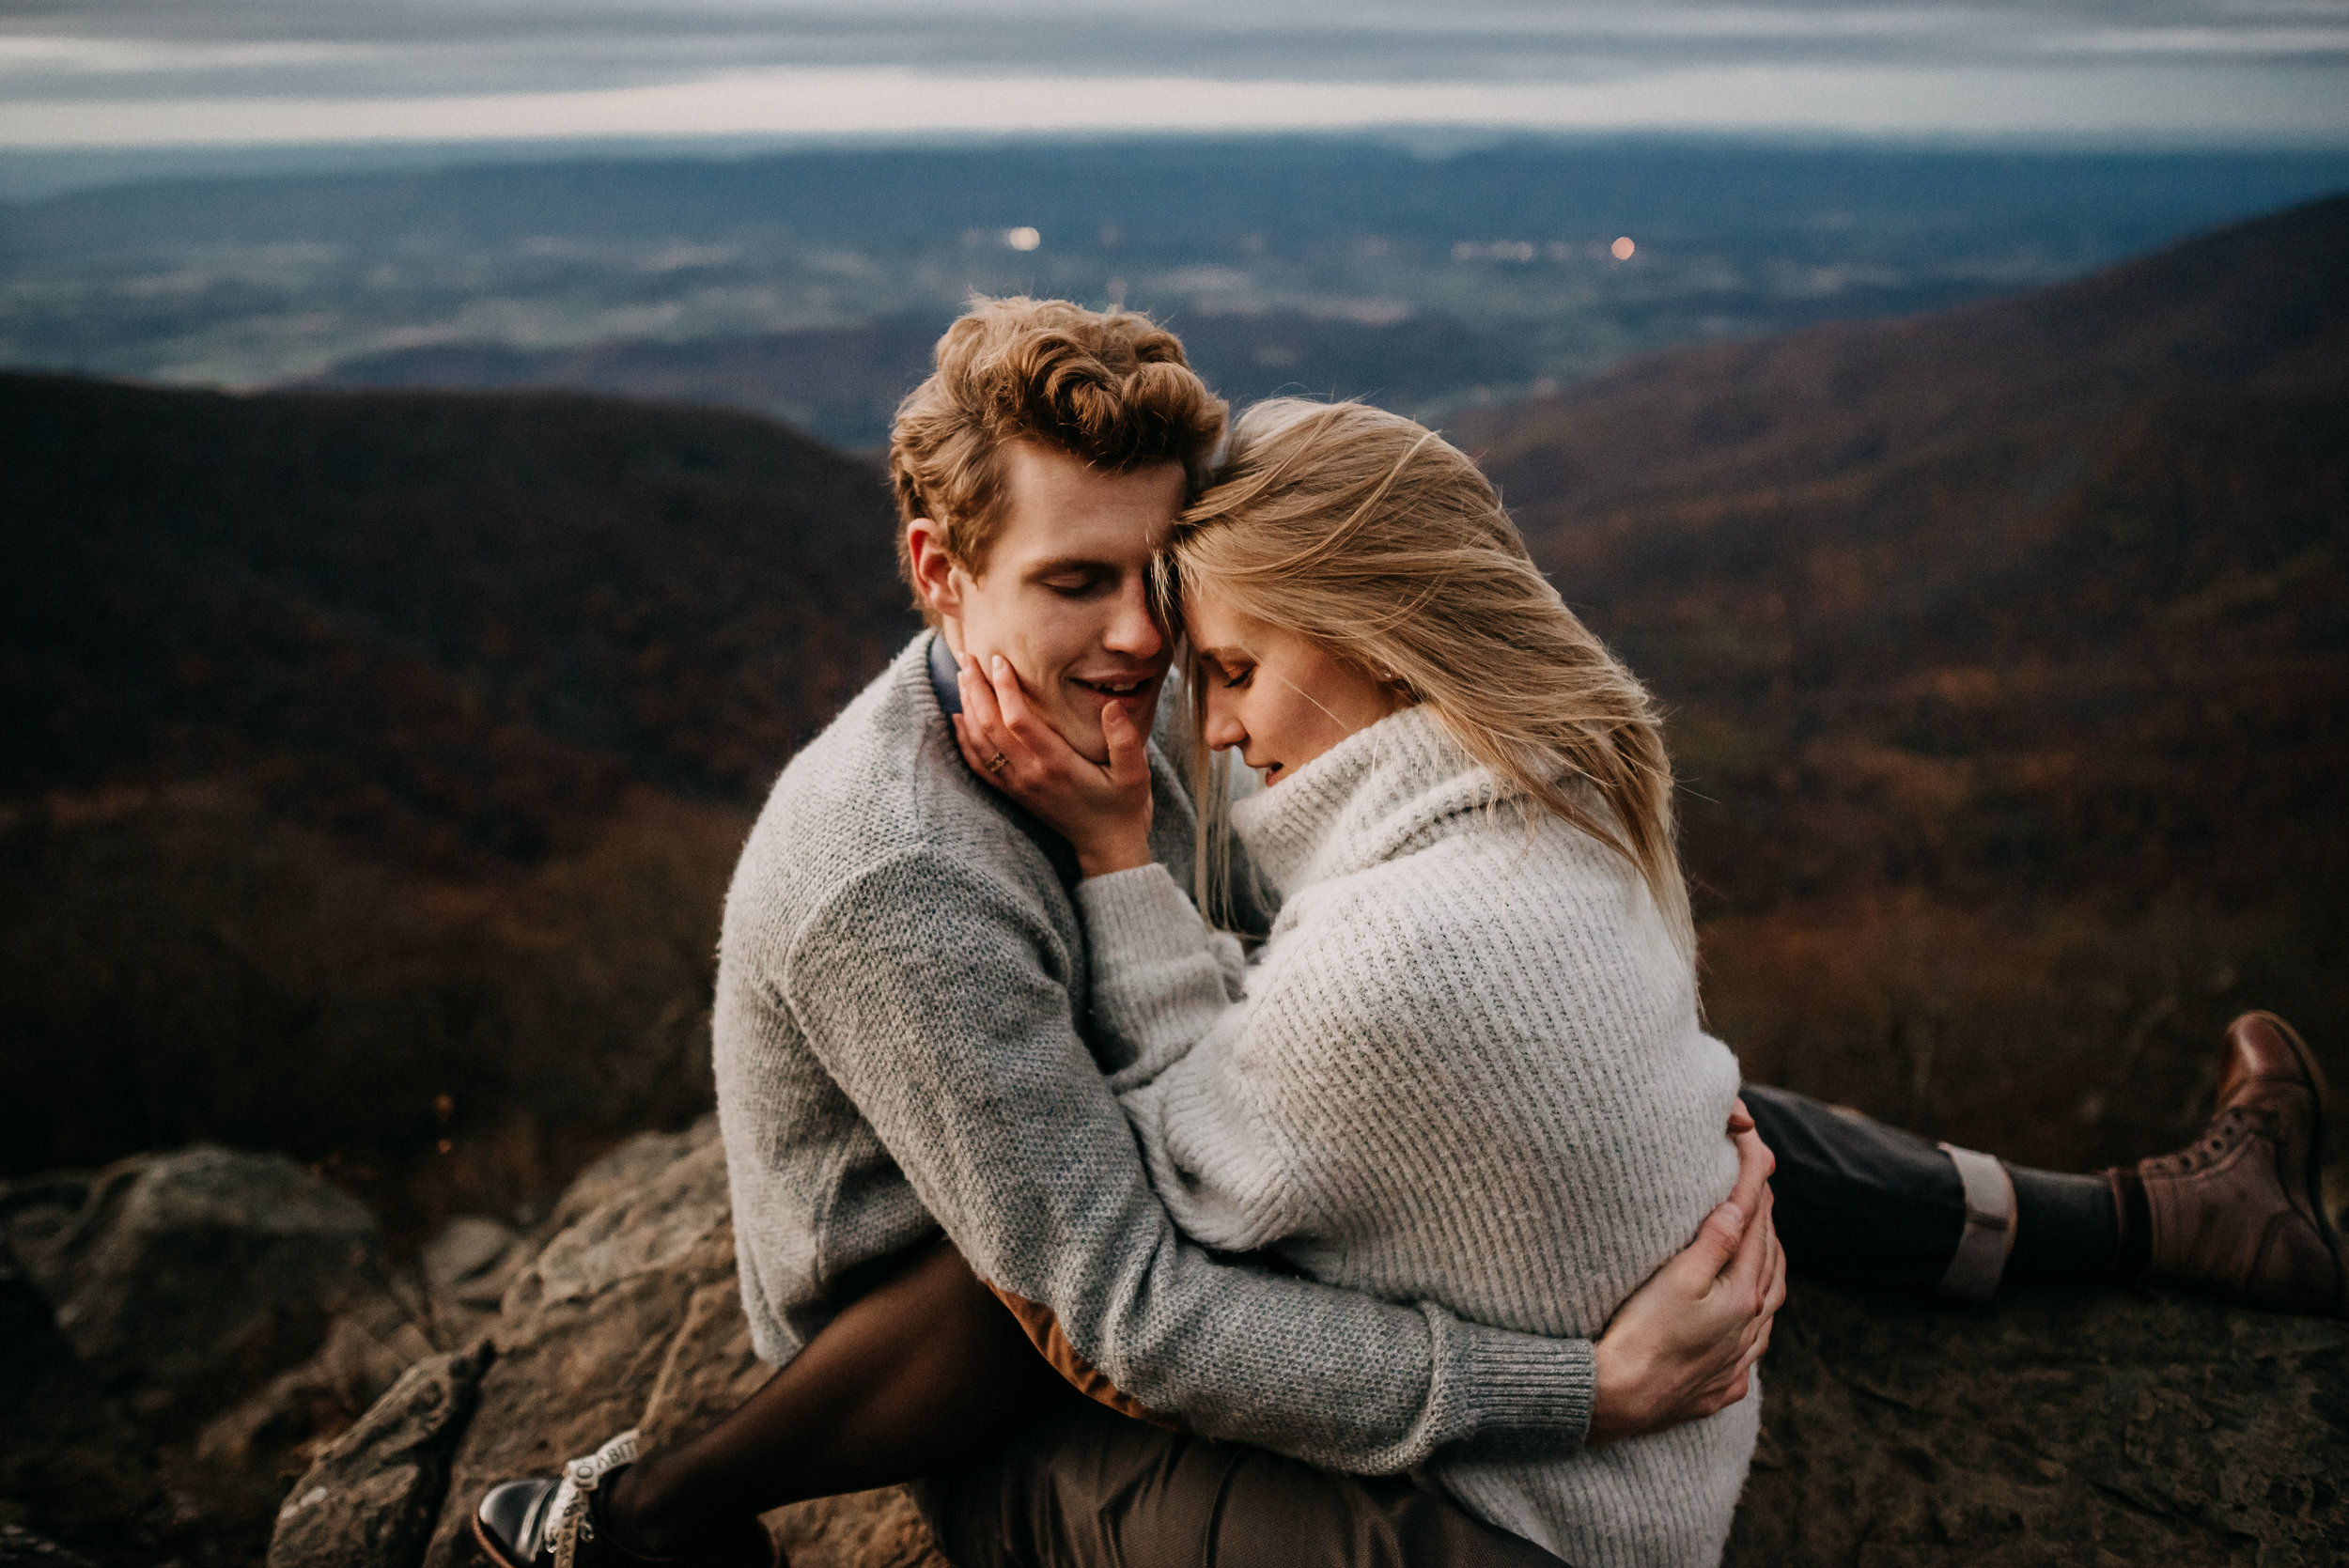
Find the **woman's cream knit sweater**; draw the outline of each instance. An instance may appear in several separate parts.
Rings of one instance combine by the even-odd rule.
[[[1617,854],[1553,817],[1530,833],[1518,809],[1485,810],[1494,783],[1423,706],[1369,727],[1235,809],[1235,826],[1283,907],[1266,947],[1247,967],[1231,939],[1208,929],[1161,865],[1085,880],[1078,894],[1093,946],[1094,1024],[1133,1050],[1133,1064],[1113,1079],[1161,1194],[1181,1228],[1211,1248],[1277,1252],[1315,1279],[1399,1301],[1430,1300],[1496,1327],[1595,1338],[1624,1298],[1687,1242],[1733,1185],[1737,1162],[1723,1127],[1740,1079],[1731,1052],[1699,1029],[1693,978],[1638,876]],[[1758,1430],[1759,1391],[1705,1421],[1559,1459],[1455,1453],[1438,1458],[1425,1476],[1476,1513],[1585,1568],[1714,1563],[1720,1556]]]

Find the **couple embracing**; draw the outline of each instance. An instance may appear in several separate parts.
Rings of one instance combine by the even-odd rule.
[[[987,301],[950,329],[892,435],[903,567],[930,627],[785,770],[743,853],[725,908],[715,1057],[745,1312],[772,1380],[708,1431],[655,1452],[623,1433],[556,1477],[507,1483],[480,1500],[475,1534],[501,1563],[772,1563],[757,1513],[801,1498],[911,1480],[941,1551],[961,1568],[1318,1564],[1703,1564],[1720,1557],[1759,1424],[1755,1377],[1791,1256],[1814,1271],[1987,1300],[2003,1278],[2174,1280],[2287,1311],[2341,1310],[2341,1252],[2312,1187],[2322,1081],[2290,1027],[2255,1013],[2230,1030],[2213,1135],[2188,1153],[2084,1177],[2026,1170],[1740,1082],[1733,1055],[1701,1028],[1666,751],[1653,702],[1543,579],[1475,465],[1428,429],[1360,404],[1260,403],[1232,426],[1163,329],[1059,302]]]

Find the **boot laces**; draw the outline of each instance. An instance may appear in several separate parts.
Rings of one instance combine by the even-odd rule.
[[[2235,1149],[2249,1135],[2280,1139],[2280,1119],[2272,1110],[2237,1106],[2222,1110],[2209,1125],[2203,1137],[2185,1150],[2147,1162],[2155,1174],[2183,1175],[2195,1173],[2206,1169]]]
[[[614,1436],[592,1454],[566,1462],[562,1480],[550,1505],[547,1542],[553,1547],[553,1568],[575,1568],[581,1545],[595,1540],[595,1529],[590,1512],[593,1496],[608,1473],[634,1461],[638,1451],[638,1431],[632,1428]]]

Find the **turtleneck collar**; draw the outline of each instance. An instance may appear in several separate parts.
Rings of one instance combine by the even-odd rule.
[[[1454,815],[1482,807],[1492,796],[1493,775],[1460,747],[1429,708],[1420,704],[1400,710],[1347,737],[1289,776],[1234,803],[1231,819],[1256,868],[1284,899],[1307,885],[1364,868],[1402,853],[1431,827]]]
[[[941,631],[932,629],[926,662],[926,675],[933,693],[942,712],[950,716],[960,713],[962,708],[959,688],[959,672],[957,659]]]

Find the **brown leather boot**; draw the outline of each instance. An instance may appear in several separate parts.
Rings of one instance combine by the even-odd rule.
[[[2195,1287],[2237,1301],[2295,1312],[2338,1316],[2349,1309],[2349,1264],[2321,1198],[2322,1116],[2326,1093],[2322,1071],[2298,1033],[2276,1015],[2253,1011],[2235,1019],[2227,1032],[2228,1058],[2219,1086],[2217,1110],[2200,1141],[2186,1150],[2109,1171],[2126,1237],[2141,1250],[2143,1280]]]

